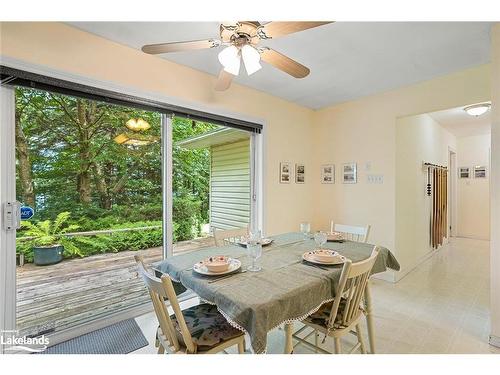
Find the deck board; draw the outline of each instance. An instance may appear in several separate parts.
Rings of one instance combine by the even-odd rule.
[[[17,268],[17,327],[21,335],[37,335],[48,331],[52,333],[84,324],[105,316],[150,303],[149,296],[142,281],[138,277],[135,264],[134,255],[140,254],[148,264],[162,259],[162,249],[158,247],[145,250],[100,254],[84,258],[65,260],[55,265],[39,266],[28,264]],[[184,253],[213,245],[213,238],[204,238],[179,243],[174,246],[174,254]]]

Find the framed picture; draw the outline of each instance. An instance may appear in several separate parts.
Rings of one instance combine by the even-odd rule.
[[[486,166],[474,166],[474,178],[486,178]]]
[[[292,171],[291,170],[291,163],[287,162],[281,162],[280,165],[280,183],[290,183]]]
[[[335,166],[332,164],[326,164],[321,166],[321,183],[324,184],[334,184],[335,182]]]
[[[353,184],[357,183],[357,164],[355,163],[345,163],[342,168],[343,172],[343,183],[346,184]]]
[[[470,178],[470,167],[459,167],[459,178],[463,179],[464,178]]]
[[[298,183],[305,183],[305,168],[304,164],[296,164],[295,167],[295,182]]]

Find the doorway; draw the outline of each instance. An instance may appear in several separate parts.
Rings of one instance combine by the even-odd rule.
[[[449,147],[448,167],[449,165],[448,182],[448,224],[449,222],[448,233],[449,233],[448,240],[452,237],[456,237],[456,220],[457,204],[456,183],[457,177],[456,156],[456,152]]]

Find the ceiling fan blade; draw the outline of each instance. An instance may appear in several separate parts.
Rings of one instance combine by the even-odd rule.
[[[222,69],[218,77],[217,84],[216,82],[215,89],[217,91],[223,91],[227,90],[230,86],[234,77],[233,75],[227,72],[223,69]]]
[[[214,48],[220,46],[220,41],[215,39],[208,39],[204,40],[201,40],[182,42],[163,43],[157,44],[146,45],[142,47],[142,51],[149,54],[158,54],[191,50],[203,49]]]
[[[313,22],[311,21],[307,22],[279,21],[266,23],[260,31],[260,34],[264,34],[260,39],[274,38],[290,34],[308,29],[313,28],[327,24],[332,23],[331,21],[327,22]]]
[[[265,47],[261,52],[261,59],[266,62],[283,71],[296,78],[303,78],[307,76],[310,72],[309,68],[282,54],[272,49]]]

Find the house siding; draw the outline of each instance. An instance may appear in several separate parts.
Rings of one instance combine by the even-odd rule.
[[[249,138],[238,142],[212,147],[211,151],[210,223],[212,229],[228,229],[244,227],[248,226],[250,221],[250,190],[251,186],[250,171],[250,143]]]

